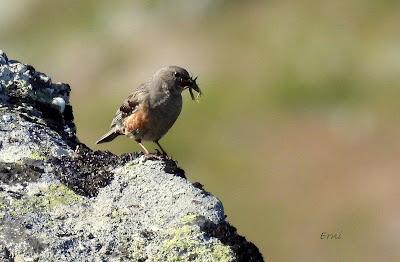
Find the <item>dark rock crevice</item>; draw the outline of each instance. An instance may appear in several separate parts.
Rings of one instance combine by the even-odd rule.
[[[237,229],[225,221],[218,224],[213,223],[210,221],[206,221],[201,228],[205,232],[206,236],[218,238],[222,243],[231,247],[236,256],[237,261],[246,262],[251,262],[262,261],[263,258],[257,247],[252,243],[247,241],[245,237],[242,236],[237,233]]]

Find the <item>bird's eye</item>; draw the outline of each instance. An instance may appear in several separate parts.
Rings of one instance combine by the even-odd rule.
[[[177,78],[181,77],[181,74],[178,72],[174,72],[174,76]]]

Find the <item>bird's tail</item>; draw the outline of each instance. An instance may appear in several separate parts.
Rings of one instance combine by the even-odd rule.
[[[109,142],[116,138],[116,137],[120,135],[116,130],[115,128],[112,128],[109,132],[102,136],[96,143],[97,144],[99,144]]]

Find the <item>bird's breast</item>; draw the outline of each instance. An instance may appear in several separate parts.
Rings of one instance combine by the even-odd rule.
[[[175,97],[171,97],[164,102],[159,104],[155,107],[150,108],[149,112],[150,116],[150,120],[149,125],[150,129],[148,133],[148,138],[146,139],[153,140],[157,140],[167,133],[168,130],[170,129],[177,119],[181,111],[182,107],[182,96],[177,96]]]

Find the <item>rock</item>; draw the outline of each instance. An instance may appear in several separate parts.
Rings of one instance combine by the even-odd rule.
[[[109,152],[93,151],[76,139],[72,108],[69,102],[70,86],[62,83],[53,83],[49,77],[30,66],[7,58],[4,52],[0,51],[0,261],[196,261],[264,261],[256,246],[237,234],[235,229],[226,221],[222,203],[216,197],[203,190],[201,183],[193,184],[186,179],[184,172],[174,161],[163,156],[145,157],[139,152],[118,156]]]

